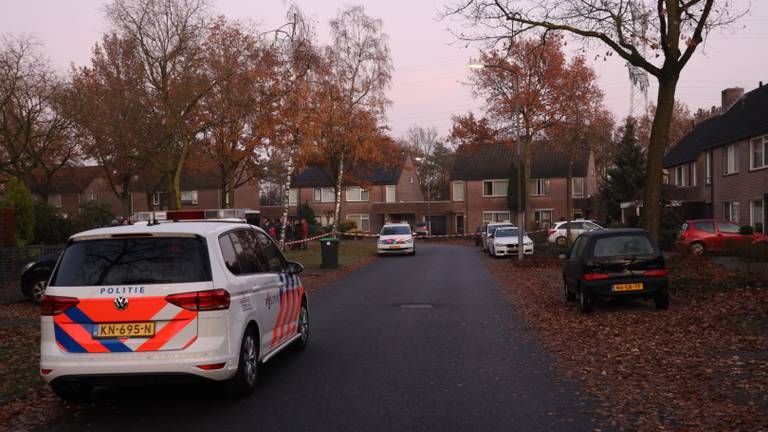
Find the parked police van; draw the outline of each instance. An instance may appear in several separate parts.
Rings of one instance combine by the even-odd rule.
[[[302,270],[301,264],[287,261],[271,238],[261,229],[246,223],[205,220],[203,211],[168,212],[170,222],[102,228],[80,233],[71,237],[56,266],[41,306],[41,374],[58,396],[64,399],[86,399],[94,386],[116,382],[135,382],[142,378],[201,378],[225,382],[234,393],[246,396],[254,389],[259,365],[290,345],[305,348],[310,335],[307,297],[298,275]]]

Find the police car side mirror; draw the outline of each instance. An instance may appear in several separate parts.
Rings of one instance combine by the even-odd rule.
[[[289,274],[298,274],[302,272],[304,268],[303,265],[297,262],[293,261],[289,261],[287,264],[287,270]]]

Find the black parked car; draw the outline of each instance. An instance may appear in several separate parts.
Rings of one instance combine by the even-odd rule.
[[[579,236],[574,243],[569,254],[563,257],[566,261],[563,267],[564,295],[567,301],[578,300],[579,311],[591,312],[593,299],[597,297],[623,297],[630,296],[653,300],[657,309],[665,309],[669,306],[668,279],[664,258],[656,242],[647,231],[639,229],[607,229],[587,232]]]
[[[23,295],[31,299],[37,303],[41,302],[51,274],[58,258],[58,253],[41,257],[29,263],[23,268],[20,279],[21,285],[21,290]]]

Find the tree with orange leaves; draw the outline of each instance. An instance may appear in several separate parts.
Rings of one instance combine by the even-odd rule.
[[[228,22],[222,17],[214,22],[203,45],[203,67],[213,85],[212,89],[201,99],[201,112],[207,127],[204,131],[200,150],[203,156],[197,163],[215,164],[220,182],[220,208],[230,208],[236,206],[234,190],[254,180],[258,174],[258,151],[272,132],[274,119],[273,106],[275,89],[278,79],[277,55],[274,49],[238,23]]]
[[[522,209],[514,209],[525,214],[527,192],[530,179],[532,147],[537,140],[547,139],[552,133],[552,129],[565,121],[572,107],[586,106],[586,101],[576,101],[571,98],[576,94],[572,89],[593,86],[594,76],[586,73],[583,59],[577,58],[568,63],[562,49],[563,44],[561,36],[551,36],[541,39],[520,39],[511,41],[505,52],[495,50],[481,53],[479,65],[471,77],[475,96],[486,98],[488,116],[505,137],[517,137],[522,147],[523,160],[522,191]],[[584,97],[590,97],[585,92]]]

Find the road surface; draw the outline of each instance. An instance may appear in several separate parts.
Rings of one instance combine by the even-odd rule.
[[[383,257],[319,290],[310,297],[311,339],[306,351],[281,353],[260,369],[260,383],[254,395],[241,401],[221,394],[217,387],[201,385],[173,386],[162,385],[137,389],[115,388],[97,389],[93,400],[76,415],[40,430],[179,431],[516,431],[592,430],[595,425],[586,413],[591,405],[581,399],[574,384],[558,378],[541,346],[524,329],[522,319],[503,297],[486,269],[479,249],[421,243],[415,257]]]

